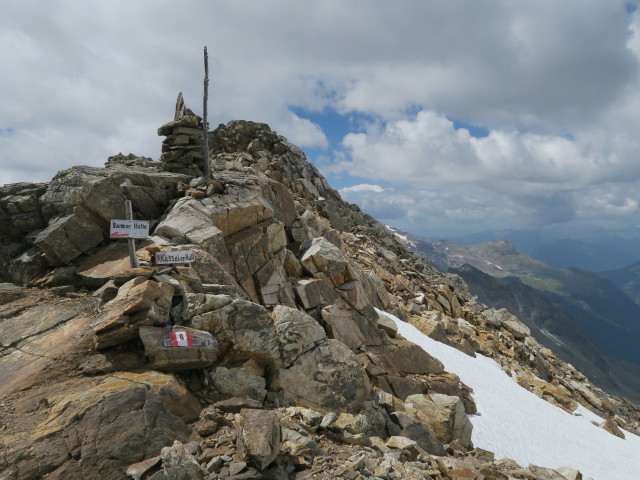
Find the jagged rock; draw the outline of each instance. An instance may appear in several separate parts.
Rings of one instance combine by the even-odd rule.
[[[338,287],[349,281],[356,280],[359,276],[353,265],[342,253],[339,249],[323,237],[313,238],[312,244],[304,252],[300,258],[300,262],[307,271],[317,278],[325,279],[334,286]]]
[[[19,255],[10,260],[8,268],[6,272],[9,279],[16,284],[21,285],[30,285],[33,281],[46,274],[50,267],[45,255],[39,248],[35,247],[28,249]]]
[[[485,453],[463,456],[470,445],[467,414],[475,411],[469,388],[421,349],[396,335],[395,323],[378,320],[373,307],[382,308],[414,323],[435,338],[472,354],[476,351],[496,359],[526,387],[571,410],[573,398],[603,414],[619,414],[629,430],[638,427],[635,407],[593,388],[579,372],[544,351],[507,311],[492,311],[474,301],[458,277],[439,274],[403,249],[376,220],[342,201],[297,148],[262,124],[234,121],[209,134],[216,177],[213,182],[158,171],[162,168],[198,175],[202,170],[200,119],[178,102],[175,120],[159,129],[164,136],[162,164],[130,155],[111,157],[106,170],[81,167],[61,172],[52,184],[29,191],[24,187],[0,187],[0,222],[21,234],[0,233],[0,274],[18,283],[33,281],[51,295],[50,287],[80,286],[71,266],[51,270],[38,246],[27,250],[39,234],[44,249],[68,228],[55,222],[68,217],[69,226],[85,213],[87,227],[106,234],[108,219],[121,215],[125,197],[133,200],[135,217],[159,221],[151,246],[141,241],[137,253],[143,267],[129,269],[124,243],[112,242],[88,264],[74,238],[47,253],[52,262],[78,264],[82,287],[104,287],[96,295],[106,301],[98,317],[113,326],[100,330],[114,347],[97,354],[92,351],[88,317],[98,301],[87,302],[83,315],[71,314],[62,302],[48,309],[22,308],[24,298],[0,307],[1,330],[0,383],[4,402],[15,405],[15,416],[0,409],[3,448],[0,468],[11,468],[7,478],[124,478],[126,468],[146,459],[153,465],[161,448],[193,434],[184,423],[194,420],[200,406],[188,392],[153,376],[158,374],[104,373],[144,367],[137,335],[144,336],[146,322],[164,325],[166,321],[204,329],[220,343],[218,363],[208,371],[183,372],[179,377],[204,401],[214,403],[193,427],[199,445],[174,446],[161,471],[135,470],[141,478],[202,478],[192,454],[212,478],[285,478],[308,475],[355,480],[366,477],[416,479],[441,478],[534,478],[532,471]],[[254,464],[269,465],[263,473],[248,464],[239,424],[249,431],[255,423],[236,414],[242,409],[305,404],[323,413],[299,407],[255,415],[282,415],[282,444],[272,441]],[[199,259],[188,267],[148,267],[154,249],[196,249]],[[35,458],[21,458],[15,439],[28,434],[11,425],[25,424],[38,417],[51,417],[36,430],[44,435],[19,445]],[[63,363],[66,373],[76,370],[93,377],[74,376],[57,385]],[[99,256],[108,250],[121,250],[118,260]],[[421,398],[426,408],[402,402],[404,398]],[[149,297],[134,291],[146,281]],[[150,353],[153,368],[164,368]],[[121,296],[110,298],[121,284]],[[424,450],[439,458],[417,455]],[[446,441],[435,436],[436,425]],[[85,294],[73,292],[72,300]]]
[[[214,404],[214,406],[222,411],[229,412],[237,413],[244,408],[250,408],[257,409],[262,407],[262,403],[256,400],[248,398],[240,398],[234,397],[229,399],[219,401]]]
[[[317,442],[297,431],[285,427],[281,427],[281,450],[286,453],[292,456],[297,456],[312,457],[320,455],[327,455],[327,452],[321,448]]]
[[[462,402],[458,397],[439,394],[433,394],[429,395],[412,395],[406,398],[406,404],[412,404],[416,410],[416,416],[424,425],[428,427],[443,444],[447,444],[455,440],[459,440],[464,448],[471,449],[472,447],[471,436],[472,426],[466,414]]]
[[[384,355],[394,367],[396,372],[407,374],[439,374],[444,372],[444,367],[441,362],[429,354],[414,343],[401,338],[392,339],[391,344],[377,347],[373,346],[368,349],[379,355]]]
[[[412,316],[409,323],[413,325],[426,335],[435,340],[448,345],[452,345],[447,335],[447,333],[443,325],[443,321],[440,312],[424,312],[419,316]]]
[[[274,461],[280,450],[281,432],[278,417],[276,411],[247,409],[243,409],[240,413],[241,419],[240,432],[240,436],[244,450],[251,463],[261,470],[265,470]]]
[[[25,183],[17,183],[0,186],[0,223],[3,227],[0,233],[0,281],[12,281],[20,284],[27,283],[31,278],[24,279],[19,277],[11,264],[11,260],[20,255],[30,247],[27,241],[27,235],[32,232],[45,227],[46,223],[41,211],[40,198],[46,189],[48,184],[44,183],[33,184]]]
[[[531,464],[529,464],[527,468],[535,477],[538,480],[567,480],[564,476],[557,471],[552,469],[542,467]]]
[[[383,329],[390,337],[395,338],[398,332],[397,326],[395,322],[385,315],[378,315],[377,326]]]
[[[320,344],[326,341],[326,334],[323,328],[311,317],[295,309],[280,305],[275,307],[271,315],[282,353],[283,360],[285,369],[289,367],[300,357]]]
[[[330,305],[322,310],[322,318],[331,337],[340,341],[353,350],[357,350],[360,347],[366,344],[366,338],[354,320],[351,312],[343,310],[334,305]]]
[[[207,331],[213,334],[220,346],[220,356],[229,354],[232,358],[245,359],[253,359],[262,364],[281,365],[280,344],[278,340],[274,325],[268,311],[262,306],[242,299],[234,300],[230,297],[222,295],[185,294],[185,300],[187,304],[183,317],[186,321],[190,321],[193,328]]]
[[[424,450],[428,453],[435,455],[445,455],[445,449],[442,443],[428,427],[421,422],[413,415],[407,412],[396,411],[392,413],[392,417],[395,419],[402,429],[400,433],[403,436],[413,440]]]
[[[541,381],[535,378],[516,377],[517,382],[528,390],[558,406],[571,414],[577,408],[578,404],[575,400],[570,397],[570,392],[559,384],[555,384],[547,382]]]
[[[556,471],[562,475],[566,480],[582,480],[582,473],[577,470],[573,468],[569,467],[561,467],[556,469]]]
[[[171,443],[177,438],[186,441],[190,432],[184,421],[191,421],[198,416],[199,404],[173,377],[151,372],[142,374],[123,373],[105,378],[102,382],[79,391],[71,389],[68,393],[48,398],[50,412],[47,419],[33,430],[32,439],[36,454],[20,464],[20,478],[33,478],[48,472],[55,478],[65,478],[62,472],[81,472],[81,478],[96,478],[125,479],[125,469],[131,464],[157,455],[162,447]],[[77,464],[65,463],[70,451],[76,453]]]
[[[235,234],[245,229],[256,225],[275,216],[272,206],[261,195],[248,191],[240,192],[233,190],[208,207],[213,223],[220,229],[225,237]]]
[[[174,289],[166,283],[152,281],[137,277],[121,286],[115,298],[103,306],[102,312],[91,325],[95,333],[95,343],[97,348],[102,349],[113,346],[128,340],[138,337],[138,327],[143,326],[161,326],[165,324],[169,310]]]
[[[354,435],[366,433],[370,428],[369,421],[366,415],[360,414],[354,414],[343,412],[342,411],[331,425],[332,428],[336,428],[347,432]]]
[[[24,289],[10,283],[0,283],[0,305],[8,303],[23,297],[27,294]]]
[[[404,400],[410,395],[426,393],[424,384],[420,382],[411,379],[393,375],[388,375],[384,377],[397,397]]]
[[[109,168],[103,169],[91,167],[75,167],[59,172],[54,178],[41,198],[43,213],[47,218],[67,213],[76,206],[80,206],[95,216],[96,223],[106,228],[111,219],[124,218],[124,200],[128,198],[126,192],[145,192],[135,198],[129,198],[133,204],[133,211],[150,218],[159,217],[170,200],[176,196],[176,184],[186,177],[159,171],[154,168],[134,166],[128,167],[112,163]]]
[[[300,303],[305,310],[310,310],[316,308],[321,308],[334,302],[338,297],[337,292],[329,285],[321,279],[312,279],[302,278],[295,283],[295,293]]]
[[[355,411],[367,400],[371,398],[372,394],[371,385],[365,371],[358,362],[354,354],[339,341],[329,339],[302,355],[290,368],[279,370],[277,387],[282,390],[284,401],[303,405],[311,408],[328,409],[339,411]]]
[[[139,329],[139,336],[144,346],[145,356],[150,359],[149,367],[155,369],[163,371],[174,371],[207,367],[215,362],[218,348],[217,342],[210,333],[190,328],[177,326],[165,328],[142,326]]]
[[[512,334],[517,339],[522,340],[531,335],[530,329],[515,316],[510,313],[507,309],[503,308],[498,310],[492,309],[487,309],[482,312],[482,317],[486,324],[497,328],[502,327]]]
[[[523,340],[531,334],[530,329],[523,323],[514,316],[513,318],[503,322],[502,326],[516,338],[520,340]]]
[[[213,222],[211,214],[201,201],[189,196],[179,199],[167,216],[158,224],[153,234],[187,243],[196,244],[219,260],[224,265],[231,265],[224,241],[224,234]]]
[[[597,426],[616,436],[623,439],[626,438],[624,434],[615,422],[611,419],[606,419]]]
[[[65,265],[70,261],[100,244],[105,238],[104,228],[97,224],[89,212],[81,206],[74,206],[70,214],[63,214],[53,219],[45,229],[36,236],[35,244],[43,251],[51,265],[56,266]]]
[[[131,268],[128,245],[124,242],[113,242],[90,256],[79,265],[75,270],[77,275],[81,278],[84,285],[91,288],[97,288],[102,286],[110,280],[127,276]],[[150,246],[149,242],[144,241],[136,244],[137,250],[136,254],[139,259],[149,255],[146,249]],[[150,269],[147,277],[154,271]]]
[[[253,373],[240,368],[227,368],[220,366],[210,372],[209,376],[213,385],[218,392],[235,397],[247,398],[256,400],[262,404],[267,393],[266,388],[266,380],[262,377]]]
[[[163,469],[150,476],[148,480],[195,480],[204,479],[205,473],[194,456],[189,453],[181,442],[176,440],[172,446],[163,448],[161,454]]]
[[[385,445],[390,448],[399,450],[416,451],[417,453],[417,443],[413,440],[409,438],[401,436],[391,436],[387,441]]]
[[[125,473],[129,477],[133,480],[140,480],[144,476],[148,476],[149,472],[160,466],[161,462],[161,456],[156,456],[131,465],[127,469]]]

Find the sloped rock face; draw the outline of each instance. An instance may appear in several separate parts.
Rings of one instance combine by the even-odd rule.
[[[91,325],[96,333],[95,342],[98,349],[108,348],[138,337],[138,330],[140,326],[164,325],[170,306],[170,301],[174,290],[168,283],[146,280],[142,277],[137,277],[123,285],[119,290],[117,296],[105,306],[102,313]]]
[[[43,183],[37,184],[19,183],[0,187],[0,223],[3,227],[0,233],[0,281],[13,281],[20,284],[28,282],[38,275],[38,268],[20,268],[21,264],[16,258],[28,249],[34,239],[26,237],[31,233],[47,225],[42,210],[40,198],[46,190],[47,184]],[[11,265],[12,258],[17,265]]]
[[[528,470],[494,463],[489,453],[473,449],[468,413],[476,413],[471,391],[431,355],[398,335],[395,327],[377,308],[389,311],[470,355],[480,353],[495,358],[527,388],[567,409],[579,402],[627,429],[637,428],[638,411],[630,404],[608,397],[539,346],[515,316],[476,305],[457,276],[443,276],[406,251],[382,225],[341,199],[298,149],[261,123],[233,121],[209,133],[213,180],[199,178],[197,130],[200,120],[179,100],[175,119],[158,130],[166,136],[161,163],[132,156],[112,156],[105,169],[79,167],[59,173],[49,185],[13,185],[0,189],[0,219],[11,222],[13,233],[0,232],[0,246],[7,255],[5,278],[47,289],[42,306],[14,288],[0,288],[0,367],[0,385],[8,388],[1,400],[25,417],[0,413],[7,430],[0,457],[0,479],[53,478],[299,478],[309,469],[320,478],[505,478],[510,474],[535,477]],[[138,268],[129,266],[126,246],[107,240],[108,220],[123,216],[124,199],[132,200],[135,218],[151,220],[151,238],[137,243]],[[162,251],[191,250],[197,258],[191,264],[153,265],[153,254]],[[45,357],[46,348],[65,361]],[[54,374],[47,385],[47,368]]]
[[[109,220],[125,218],[124,201],[131,200],[138,219],[152,219],[160,216],[168,204],[177,194],[177,183],[186,180],[185,176],[162,171],[147,158],[119,155],[110,158],[105,169],[90,167],[75,167],[58,173],[49,184],[28,185],[24,184],[6,185],[0,192],[0,218],[4,217],[9,228],[0,233],[0,246],[6,254],[2,258],[13,258],[0,273],[8,280],[18,283],[27,283],[46,272],[48,266],[64,266],[98,246],[109,236]],[[38,248],[22,260],[19,255],[25,253],[31,245]]]

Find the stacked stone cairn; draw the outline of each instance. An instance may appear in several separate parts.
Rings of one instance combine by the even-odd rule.
[[[203,176],[203,132],[202,125],[203,119],[185,106],[182,92],[180,92],[177,99],[174,120],[165,124],[158,129],[158,135],[167,137],[162,141],[162,153],[160,159],[163,164],[163,169],[167,171],[197,176]]]

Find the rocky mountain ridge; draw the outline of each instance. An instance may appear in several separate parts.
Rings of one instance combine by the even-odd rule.
[[[637,400],[637,393],[640,386],[640,362],[635,346],[640,339],[640,309],[630,298],[602,275],[576,268],[565,270],[557,269],[518,251],[511,242],[498,240],[465,246],[451,241],[425,242],[415,238],[408,247],[426,258],[441,271],[451,271],[462,275],[480,301],[496,308],[508,308],[519,315],[524,322],[536,332],[536,337],[549,347],[558,346],[563,359],[575,364],[594,381],[614,394],[630,396]],[[499,281],[487,281],[475,272],[481,272]]]
[[[404,248],[380,223],[343,201],[297,148],[263,124],[235,120],[210,132],[212,181],[199,177],[196,132],[201,122],[179,99],[174,120],[158,130],[165,139],[161,163],[132,155],[111,157],[104,168],[77,167],[59,172],[49,184],[17,184],[0,187],[0,244],[2,285],[0,289],[0,429],[0,479],[233,479],[511,479],[576,479],[582,476],[570,468],[557,470],[505,460],[472,445],[469,415],[475,412],[472,391],[428,353],[397,335],[395,325],[375,310],[385,310],[419,327],[425,333],[474,357],[478,353],[494,358],[519,384],[569,412],[580,404],[607,419],[601,426],[616,435],[640,431],[640,409],[628,401],[608,395],[530,336],[529,329],[506,310],[494,310],[474,301],[460,277],[441,274]],[[130,267],[126,243],[108,239],[109,220],[124,217],[123,201],[131,200],[135,217],[151,221],[151,238],[137,242],[138,267]],[[191,249],[199,259],[191,264],[158,265],[153,262],[155,252]]]

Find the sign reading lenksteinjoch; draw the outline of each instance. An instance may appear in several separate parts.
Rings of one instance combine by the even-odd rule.
[[[185,250],[179,251],[166,251],[156,252],[154,255],[155,263],[159,264],[190,263],[195,262],[197,258],[195,251]]]
[[[122,238],[141,239],[148,238],[149,234],[149,221],[141,220],[111,220],[110,225],[110,238]]]

